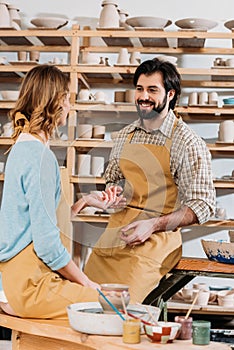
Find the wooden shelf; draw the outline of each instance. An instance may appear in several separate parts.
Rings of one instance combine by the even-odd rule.
[[[105,184],[105,180],[103,178],[99,177],[90,176],[84,177],[85,176],[72,175],[74,176],[70,176],[70,182],[76,184]]]
[[[72,222],[83,222],[92,223],[90,222],[97,223],[108,223],[109,218],[110,216],[106,214],[98,215],[97,214],[93,215],[84,215],[78,214],[74,219],[73,217]]]

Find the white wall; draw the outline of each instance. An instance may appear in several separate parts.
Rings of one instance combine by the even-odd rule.
[[[119,7],[124,9],[128,12],[130,17],[142,15],[164,17],[172,20],[173,23],[179,19],[189,17],[199,17],[217,20],[218,26],[212,31],[228,31],[224,26],[224,22],[234,18],[233,7],[233,0],[222,0],[220,3],[213,0],[196,0],[191,1],[185,0],[175,0],[177,1],[167,0],[162,1],[152,0],[137,1],[129,0],[117,0]],[[19,7],[23,22],[25,28],[30,26],[30,19],[39,15],[51,14],[68,18],[70,22],[67,28],[76,23],[82,25],[90,23],[89,18],[98,19],[101,11],[101,0],[42,0],[38,1],[20,0],[13,2]],[[185,230],[184,235],[184,255],[205,256],[201,248],[200,239],[203,235],[207,238],[220,238],[227,239],[227,231],[222,231],[214,232],[214,230],[208,228],[203,230]],[[199,67],[211,67],[214,57],[204,56],[186,56],[181,61],[182,66]],[[225,162],[216,159],[213,163],[214,175],[217,176],[229,174],[234,168],[233,158]],[[208,125],[193,124],[192,127],[203,137],[208,138],[217,136],[218,124],[213,125],[209,123]],[[234,218],[234,195],[232,193],[228,195],[220,196],[220,201],[222,206],[226,206],[228,217]],[[206,41],[209,46],[220,46],[231,47],[231,41],[220,40]],[[176,30],[178,29],[174,24],[167,28],[170,30]],[[228,91],[228,94],[234,95],[233,89]],[[231,284],[231,281],[225,282],[220,283]]]

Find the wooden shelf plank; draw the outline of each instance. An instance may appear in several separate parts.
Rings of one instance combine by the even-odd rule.
[[[103,178],[99,177],[90,176],[89,178],[87,175],[87,177],[75,175],[71,175],[73,176],[70,176],[70,181],[71,183],[84,184],[105,184],[105,180]]]

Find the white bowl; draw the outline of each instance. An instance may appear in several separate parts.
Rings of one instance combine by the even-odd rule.
[[[112,314],[104,313],[100,303],[96,302],[88,302],[86,303],[80,303],[72,304],[67,307],[67,312],[69,320],[70,325],[74,330],[85,333],[89,334],[108,335],[122,335],[123,329],[123,321],[118,314]],[[150,317],[148,313],[145,309],[144,305],[130,305],[126,308],[130,313],[136,315],[134,316],[139,317],[148,322]],[[156,307],[151,306],[147,306],[155,319],[158,320],[160,313],[160,309]]]
[[[164,28],[168,26],[172,23],[172,21],[168,19],[158,17],[144,16],[140,16],[138,17],[132,17],[127,19],[126,22],[129,25],[133,27],[143,27],[160,28]]]
[[[33,18],[30,22],[37,27],[57,28],[60,27],[65,26],[68,22],[68,20],[64,18],[56,17],[36,17],[38,18]]]
[[[19,91],[9,90],[2,90],[4,91],[0,91],[1,95],[4,100],[10,100],[14,101],[18,99],[19,93]]]
[[[234,243],[227,242],[223,241],[213,240],[204,240],[202,239],[201,241],[204,251],[208,258],[208,259],[224,263],[234,264]]]
[[[199,18],[184,18],[186,19],[181,19],[176,21],[175,24],[177,26],[180,28],[185,29],[198,29],[209,30],[215,27],[218,23],[215,21],[207,19]]]
[[[226,22],[225,21],[224,25],[226,28],[231,30],[234,29],[234,20],[230,20]]]

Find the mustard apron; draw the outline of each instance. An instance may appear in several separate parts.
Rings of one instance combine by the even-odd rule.
[[[147,295],[154,289],[162,277],[175,266],[181,257],[182,251],[182,242],[180,228],[174,231],[158,232],[153,233],[147,241],[142,244],[133,247],[129,247],[125,242],[120,239],[121,229],[125,226],[134,221],[148,219],[168,214],[176,210],[179,206],[177,201],[178,191],[170,172],[170,155],[171,139],[168,138],[164,146],[149,144],[131,144],[132,133],[128,137],[121,154],[119,166],[126,181],[124,189],[124,194],[128,200],[128,206],[122,210],[111,215],[108,225],[95,246],[85,268],[85,272],[89,278],[99,283],[121,283],[128,284],[130,288],[131,302],[142,302]],[[129,230],[127,234],[132,234]],[[174,129],[177,123],[176,120]]]
[[[33,243],[32,243],[7,262],[0,262],[0,270],[2,274],[2,281],[4,292],[10,305],[18,316],[22,317],[43,318],[58,318],[67,319],[66,307],[70,304],[80,302],[98,301],[98,294],[95,290],[69,281],[65,279],[55,271],[53,271],[38,258],[33,248]],[[61,198],[58,209],[64,208],[68,205],[65,193],[63,193],[64,185],[62,182],[62,189]],[[64,224],[63,231],[61,234],[61,239],[64,244],[69,246],[69,237]],[[61,182],[64,178],[63,171],[61,171]],[[66,210],[70,212],[70,208]]]

